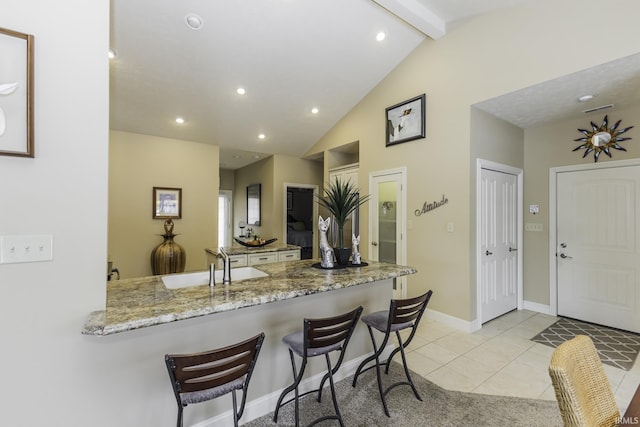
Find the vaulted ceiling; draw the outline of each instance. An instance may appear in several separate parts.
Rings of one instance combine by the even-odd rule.
[[[231,0],[111,0],[111,46],[116,56],[111,60],[110,81],[110,125],[112,129],[221,146],[221,168],[235,169],[271,154],[301,155],[339,121],[374,87],[427,37],[437,40],[445,34],[448,25],[467,17],[526,2],[530,0]],[[521,126],[530,125],[532,114],[518,98],[524,94],[512,94],[505,98],[477,106]],[[526,94],[528,100],[540,93],[535,118],[544,121],[544,89],[540,87]],[[508,104],[519,100],[523,110],[517,112]],[[592,76],[603,82],[601,74],[594,72]],[[383,40],[376,40],[381,31],[386,35]],[[243,96],[237,93],[238,87],[245,90]],[[179,116],[184,123],[175,122]]]

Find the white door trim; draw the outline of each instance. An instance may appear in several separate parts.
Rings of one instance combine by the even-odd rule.
[[[397,264],[407,265],[407,222],[406,218],[407,208],[407,166],[397,168],[372,172],[369,173],[369,194],[373,193],[373,182],[374,178],[390,175],[400,174],[401,191],[399,201],[401,205],[403,214],[401,218],[397,218],[400,227],[401,239],[400,245],[401,249],[401,254],[400,259],[396,259]],[[373,231],[373,209],[378,209],[369,202],[368,229],[368,244],[370,248]],[[397,279],[401,289],[402,298],[406,298],[407,294],[406,289],[406,277],[402,277]]]
[[[515,167],[491,161],[478,158],[476,164],[476,255],[476,318],[472,325],[473,330],[477,330],[482,327],[481,318],[482,307],[481,294],[481,233],[481,219],[480,215],[481,199],[481,173],[483,169],[487,169],[508,174],[516,175],[517,179],[517,189],[518,193],[517,208],[518,228],[517,233],[518,237],[517,266],[517,310],[523,309],[523,252],[522,248],[523,244],[523,170]]]
[[[556,167],[550,168],[549,183],[549,303],[549,314],[553,315],[557,315],[558,304],[557,297],[557,277],[556,248],[558,247],[556,230],[557,224],[557,177],[559,173],[599,169],[624,167],[640,165],[640,159],[632,159],[628,160],[607,161],[602,163],[595,163]]]

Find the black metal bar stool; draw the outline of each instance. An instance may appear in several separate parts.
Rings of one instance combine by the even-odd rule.
[[[198,403],[210,400],[232,392],[234,426],[238,426],[238,420],[242,415],[245,406],[247,390],[254,367],[264,339],[266,334],[262,333],[254,337],[239,343],[219,349],[193,354],[183,354],[165,355],[165,361],[178,406],[177,427],[183,427],[183,408],[190,404]],[[243,394],[239,412],[237,408],[236,390],[242,390]]]
[[[417,400],[422,400],[411,378],[407,365],[404,349],[409,345],[415,334],[419,323],[431,297],[433,291],[429,290],[428,292],[418,297],[401,300],[391,300],[389,311],[381,311],[368,314],[362,317],[362,321],[367,325],[373,345],[374,353],[363,361],[358,367],[354,375],[352,386],[356,386],[357,379],[360,374],[375,367],[377,374],[377,383],[385,414],[390,417],[385,398],[386,394],[392,389],[400,385],[410,385]],[[387,375],[392,358],[399,352],[401,353],[404,370],[407,380],[394,383],[383,390],[380,369],[380,364],[386,364],[385,371]],[[398,346],[390,354],[386,361],[380,362],[379,358],[386,346],[392,332],[395,332],[398,342]],[[373,328],[385,334],[383,340],[378,349],[373,332]],[[403,343],[399,331],[412,328],[408,337]],[[365,365],[375,359],[375,364],[363,370]]]
[[[274,413],[273,421],[277,423],[278,413],[281,407],[293,401],[295,402],[295,425],[299,426],[299,398],[311,393],[318,392],[318,402],[320,402],[324,383],[328,378],[330,385],[335,415],[321,417],[308,424],[311,426],[322,421],[330,419],[337,419],[342,427],[344,426],[337,402],[334,385],[333,376],[338,370],[342,362],[348,343],[363,310],[361,306],[350,312],[333,317],[316,319],[304,319],[304,329],[284,337],[283,342],[288,345],[292,365],[294,381],[291,385],[284,389],[279,398]],[[327,367],[327,372],[324,376],[318,388],[299,395],[298,386],[302,379],[308,358],[321,355],[325,356]],[[340,351],[339,357],[336,363],[332,368],[329,354],[334,351]],[[298,373],[297,372],[294,353],[303,359]],[[283,403],[284,397],[292,391],[296,391],[294,397]]]

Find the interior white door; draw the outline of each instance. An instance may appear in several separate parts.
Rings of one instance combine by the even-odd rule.
[[[518,221],[517,208],[518,196],[517,175],[486,169],[481,169],[481,176],[480,236],[481,242],[481,296],[481,322],[484,323],[517,308],[517,296],[518,262],[517,251],[519,246],[518,237]]]
[[[403,194],[403,172],[385,172],[373,173],[370,180],[371,196],[369,209],[370,213],[370,244],[369,255],[372,260],[401,264],[406,264],[403,237],[405,204]],[[394,279],[394,298],[406,298],[406,281],[404,277]]]
[[[557,249],[556,253],[557,273],[558,314],[569,317],[640,333],[640,258],[639,254],[640,234],[638,219],[640,212],[640,165],[623,167],[586,170],[559,173],[557,177]]]

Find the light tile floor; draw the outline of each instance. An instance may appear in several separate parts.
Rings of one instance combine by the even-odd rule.
[[[408,350],[407,361],[410,369],[446,389],[476,393],[555,400],[555,395],[548,372],[548,365],[554,349],[529,340],[556,321],[556,317],[525,310],[511,312],[488,323],[474,333],[466,333],[444,324],[430,319],[423,319]],[[629,372],[603,364],[622,414],[640,382],[640,362],[636,362]]]

